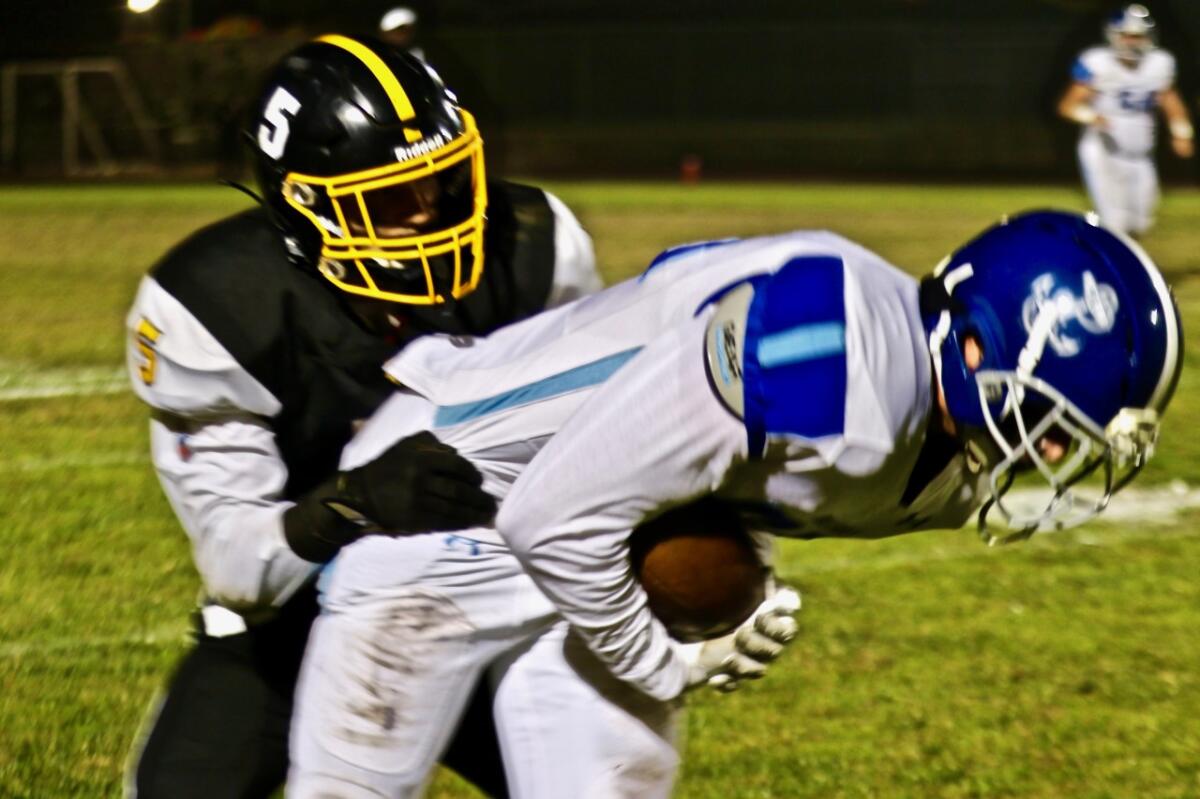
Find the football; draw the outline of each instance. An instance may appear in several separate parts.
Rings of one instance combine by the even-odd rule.
[[[764,598],[765,569],[749,536],[736,513],[726,505],[710,496],[663,513],[635,529],[630,540],[631,564],[635,575],[648,595],[650,608],[677,640],[689,642],[717,637],[731,631],[751,615]]]

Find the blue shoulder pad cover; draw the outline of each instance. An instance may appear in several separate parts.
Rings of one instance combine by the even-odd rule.
[[[1071,75],[1072,79],[1078,82],[1086,84],[1090,84],[1093,79],[1093,74],[1083,62],[1082,59],[1077,59],[1072,66]]]
[[[747,434],[752,458],[762,455],[768,434],[790,434],[812,439],[842,433],[844,429],[847,374],[845,339],[844,265],[839,257],[811,256],[793,259],[758,285],[749,310],[746,325],[744,377]]]

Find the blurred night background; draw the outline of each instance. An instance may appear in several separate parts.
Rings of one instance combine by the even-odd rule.
[[[1103,19],[1117,4],[1092,0],[769,0],[669,2],[658,0],[416,0],[406,3],[420,14],[417,44],[483,126],[493,173],[605,177],[667,177],[688,169],[714,177],[848,177],[1076,181],[1073,127],[1055,119],[1052,106],[1068,81],[1070,63],[1081,48],[1100,41]],[[4,175],[20,180],[115,173],[191,177],[240,174],[238,133],[246,106],[270,61],[307,37],[329,32],[372,33],[389,0],[333,3],[319,0],[165,0],[145,14],[133,14],[121,0],[5,0],[0,8],[0,62],[3,72]],[[1198,88],[1195,45],[1200,35],[1200,4],[1194,0],[1159,0],[1150,5],[1161,30],[1160,43],[1179,58],[1179,87],[1194,115]],[[1163,159],[1166,182],[1191,180],[1194,164]],[[126,78],[91,70],[97,64],[118,64]]]

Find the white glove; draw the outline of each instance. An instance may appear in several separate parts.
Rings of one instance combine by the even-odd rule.
[[[725,692],[735,690],[741,679],[758,679],[765,675],[767,663],[775,659],[796,635],[797,623],[793,616],[801,607],[801,597],[794,589],[785,588],[772,592],[750,617],[731,633],[715,639],[691,644],[677,644],[679,653],[690,669],[686,690],[706,684],[717,690]]]

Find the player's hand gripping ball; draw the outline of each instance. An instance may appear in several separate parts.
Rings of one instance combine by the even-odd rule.
[[[664,624],[675,639],[685,642],[700,641],[724,635],[746,620],[764,600],[767,570],[760,560],[752,540],[734,511],[714,498],[706,497],[657,516],[635,529],[630,540],[631,562],[634,573],[648,595],[650,609]]]

